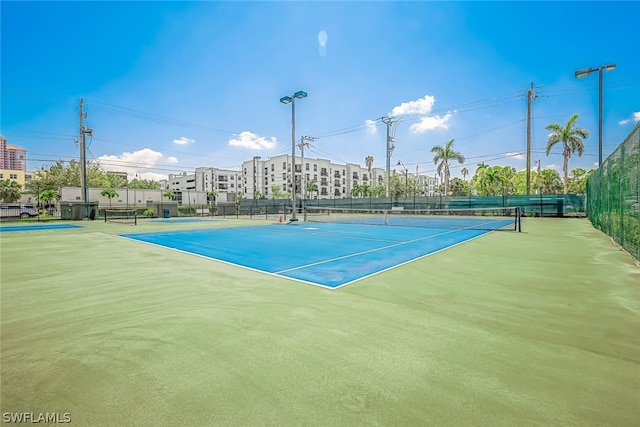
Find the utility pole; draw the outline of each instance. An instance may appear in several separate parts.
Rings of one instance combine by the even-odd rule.
[[[79,102],[79,123],[80,137],[79,142],[81,174],[80,173],[81,187],[81,196],[84,208],[83,220],[89,218],[88,205],[88,192],[87,181],[86,158],[86,149],[85,136],[87,135],[92,136],[92,129],[88,128],[85,128],[83,120],[86,118],[86,114],[83,110],[83,99],[81,98]]]
[[[386,197],[390,199],[390,185],[391,181],[390,174],[390,165],[392,153],[395,147],[393,143],[393,137],[390,132],[391,126],[395,123],[392,117],[382,117],[381,119],[383,123],[385,123],[387,127],[386,138],[386,175],[387,173]]]
[[[318,139],[317,137],[307,136],[302,136],[299,144],[298,145],[301,151],[301,183],[303,196],[306,204],[307,195],[306,192],[306,187],[304,179],[304,150],[305,146],[308,148],[313,146],[311,143]],[[310,142],[303,142],[308,141]]]
[[[531,172],[531,123],[532,101],[538,96],[534,94],[534,87],[532,81],[530,88],[527,93],[527,134],[526,163],[526,194],[529,195],[530,194]]]

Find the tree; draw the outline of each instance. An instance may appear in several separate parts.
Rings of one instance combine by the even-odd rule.
[[[314,192],[316,192],[316,198],[318,195],[318,188],[317,181],[318,180],[314,179],[312,181],[307,183],[307,192],[311,194]]]
[[[383,184],[378,184],[370,188],[371,196],[376,198],[381,197],[385,197],[386,193],[386,186]]]
[[[477,194],[482,195],[488,194],[482,186],[485,173],[488,167],[487,163],[482,162],[478,165],[475,173],[471,180],[471,184],[476,190]]]
[[[401,196],[405,193],[406,187],[405,183],[404,174],[402,176],[394,172],[391,176],[390,183],[390,192],[391,196],[396,198]]]
[[[216,199],[218,195],[218,193],[214,190],[209,190],[211,191],[207,192],[207,197],[210,202],[213,202],[213,205],[215,205]]]
[[[284,198],[281,189],[280,185],[276,184],[272,184],[271,187],[271,198],[274,199],[279,199]]]
[[[577,113],[572,115],[565,126],[555,123],[547,125],[546,129],[552,131],[547,140],[546,151],[547,157],[552,149],[557,143],[562,143],[563,149],[562,153],[564,160],[563,164],[564,180],[564,193],[567,194],[568,190],[568,162],[572,153],[577,152],[579,157],[583,154],[584,148],[583,139],[588,138],[589,134],[584,128],[576,128],[575,124],[579,116]]]
[[[471,188],[468,182],[456,177],[451,180],[450,185],[451,196],[467,196],[471,195]]]
[[[586,193],[586,184],[589,177],[594,171],[593,169],[587,171],[582,168],[576,168],[571,171],[571,175],[569,178],[568,189],[569,193],[574,194],[582,194]]]
[[[453,150],[454,138],[446,142],[444,147],[440,146],[436,146],[431,149],[431,152],[435,154],[433,161],[437,166],[437,170],[438,174],[444,173],[444,189],[445,195],[448,195],[449,189],[449,179],[450,175],[449,164],[450,160],[457,160],[461,164],[465,162],[465,157],[460,153]]]
[[[543,169],[537,178],[535,185],[538,187],[540,194],[557,194],[562,187],[559,173],[553,169]]]
[[[165,192],[163,195],[163,197],[168,199],[169,200],[175,200],[176,196],[174,192],[170,190],[170,191]]]
[[[466,176],[468,176],[469,172],[467,168],[466,167],[461,169],[461,173],[463,177],[463,180],[467,181],[466,180]]]
[[[37,200],[44,203],[46,207],[50,202],[54,201],[58,201],[61,197],[57,190],[46,189],[42,191],[36,196]]]
[[[128,182],[128,187],[131,189],[160,189],[160,183],[156,181],[136,178],[135,178]]]
[[[21,198],[22,194],[21,187],[15,180],[5,179],[0,181],[0,199],[7,203],[15,203]]]
[[[109,199],[109,206],[111,207],[112,202],[112,198],[120,196],[119,195],[114,189],[110,188],[107,188],[103,190],[102,189],[101,196],[106,197]]]
[[[493,166],[491,167],[484,167],[479,181],[479,193],[482,195],[501,195],[508,194],[510,191],[509,184],[511,179],[515,173],[515,169],[507,166],[503,167],[499,166]]]
[[[369,179],[371,179],[371,175],[372,167],[374,161],[374,157],[370,155],[369,155],[365,157],[365,164],[367,168],[369,175]]]

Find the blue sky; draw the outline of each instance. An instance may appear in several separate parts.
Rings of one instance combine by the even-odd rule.
[[[454,147],[468,158],[465,165],[451,169],[454,177],[466,166],[473,174],[479,162],[525,169],[527,90],[533,82],[537,96],[533,104],[532,134],[533,146],[532,163],[561,170],[560,148],[545,156],[548,123],[565,123],[573,113],[581,114],[577,124],[590,132],[583,157],[571,156],[570,167],[593,168],[598,159],[598,75],[574,79],[574,70],[615,63],[618,68],[604,75],[604,157],[611,153],[640,119],[640,2],[99,2],[0,2],[1,21],[1,133],[10,143],[28,149],[28,169],[47,168],[54,160],[78,159],[78,101],[84,97],[86,125],[94,130],[87,158],[99,161],[105,170],[124,170],[151,179],[204,166],[237,169],[256,154],[263,158],[291,152],[291,106],[281,104],[278,99],[303,89],[309,96],[296,102],[296,140],[303,135],[319,137],[304,155],[361,164],[369,154],[375,158],[374,166],[385,167],[386,127],[377,119],[392,114],[398,117],[392,168],[401,160],[410,171],[436,175],[431,148],[455,138]]]

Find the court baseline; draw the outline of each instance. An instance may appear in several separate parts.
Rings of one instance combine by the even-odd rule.
[[[310,226],[305,224],[206,229],[149,233],[131,233],[120,235],[122,237],[198,255],[231,264],[326,288],[335,289],[372,275],[423,257],[488,233],[484,230],[454,230],[408,227],[393,227],[347,224],[323,223]]]

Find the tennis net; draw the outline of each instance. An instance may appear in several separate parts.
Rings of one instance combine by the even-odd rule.
[[[496,230],[506,230],[521,231],[521,216],[519,207],[480,208],[466,209],[426,209],[410,210],[399,207],[390,209],[357,209],[326,207],[307,207],[304,216],[305,221],[312,222],[324,222],[392,226],[417,227],[451,229]]]
[[[130,224],[137,225],[137,214],[136,210],[110,209],[104,209],[104,218],[105,222],[111,222],[126,223]]]

